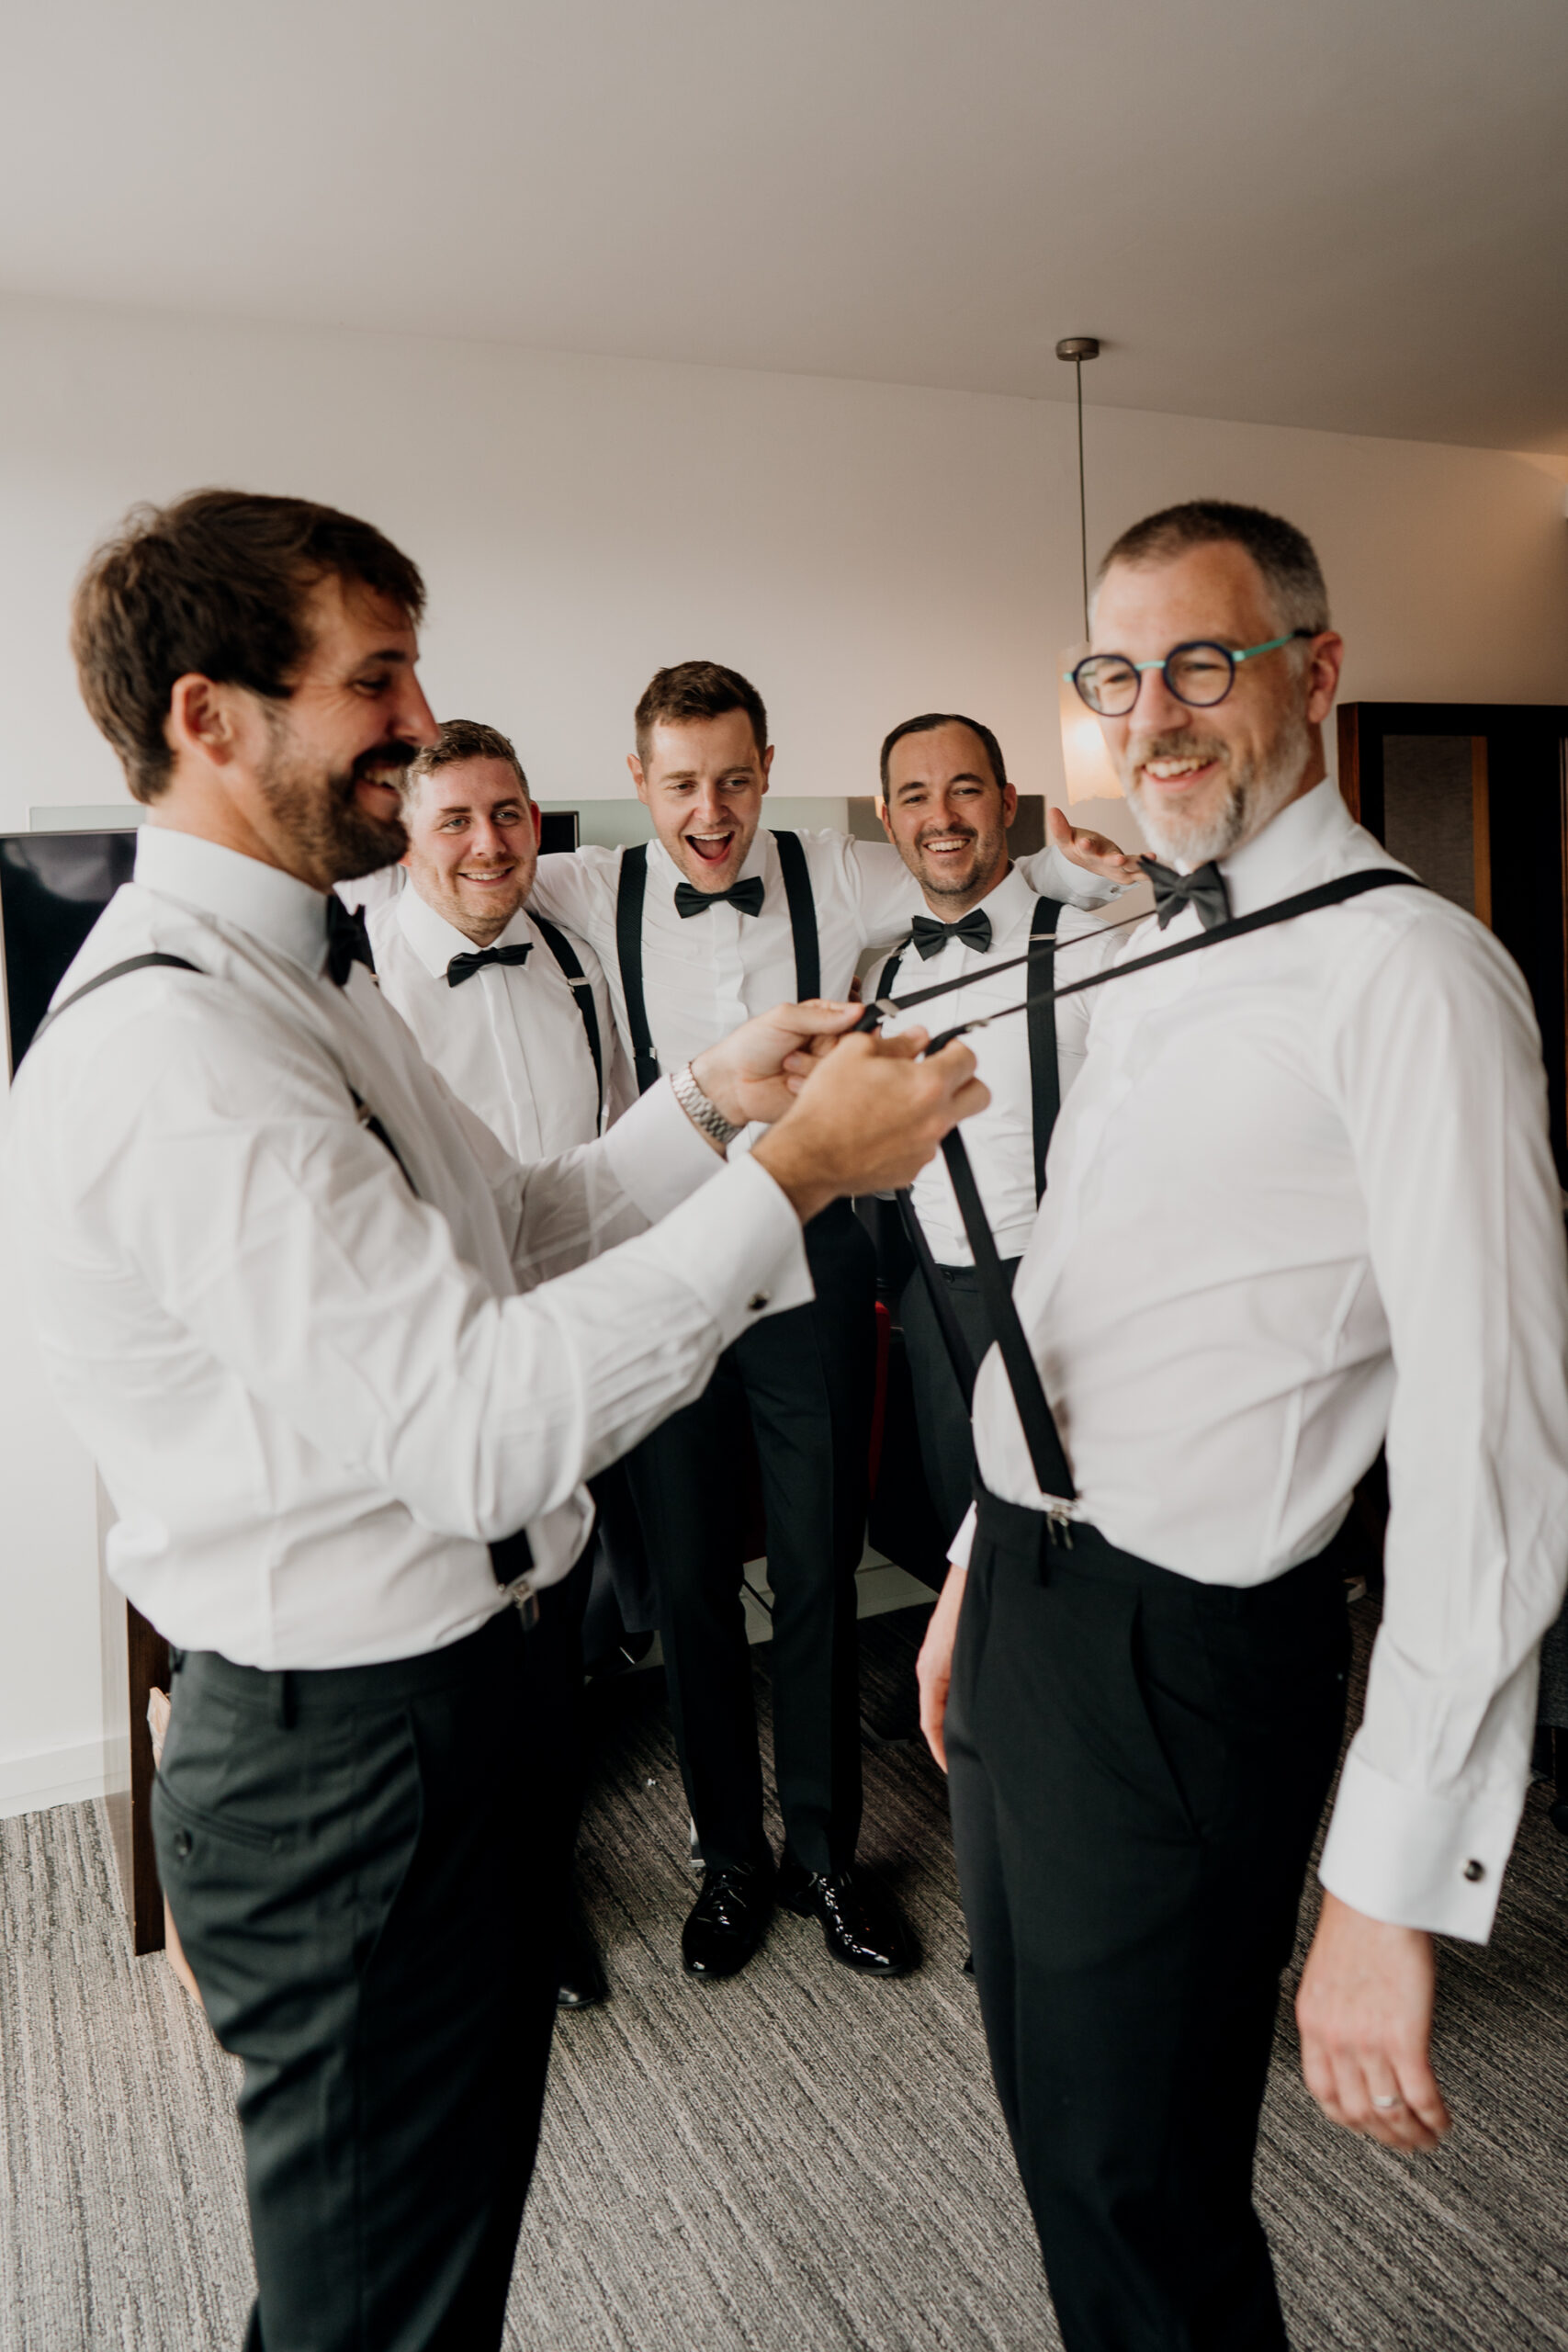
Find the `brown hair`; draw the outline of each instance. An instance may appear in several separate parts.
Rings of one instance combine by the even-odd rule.
[[[635,714],[637,757],[646,761],[651,729],[656,724],[711,719],[739,708],[747,713],[760,756],[767,749],[767,719],[764,705],[756,689],[739,673],[714,662],[692,660],[657,672],[637,704]]]
[[[455,719],[441,723],[435,743],[422,750],[404,773],[405,796],[415,791],[421,779],[448,766],[474,759],[496,759],[512,767],[525,794],[528,792],[527,779],[512,741],[497,729],[468,719]]]
[[[883,799],[886,799],[891,753],[896,744],[908,736],[935,730],[950,724],[967,728],[978,739],[986,753],[995,783],[1005,793],[1008,781],[1002,752],[994,732],[982,723],[957,713],[927,713],[904,721],[891,730],[882,744],[879,765]]]
[[[1327,591],[1318,559],[1310,540],[1294,526],[1256,506],[1204,498],[1171,507],[1144,519],[1121,535],[1103,557],[1097,574],[1098,585],[1114,564],[1162,563],[1199,546],[1228,542],[1241,546],[1254,560],[1274,603],[1281,628],[1321,632],[1330,627]]]
[[[156,799],[168,784],[173,757],[164,732],[174,684],[192,672],[279,702],[287,699],[310,649],[305,616],[309,595],[332,574],[385,595],[416,622],[424,609],[424,588],[418,568],[373,526],[312,501],[208,489],[190,493],[167,506],[139,505],[92,556],[73,600],[71,641],[83,696],[92,718],[121,758],[132,796],[146,803]]]

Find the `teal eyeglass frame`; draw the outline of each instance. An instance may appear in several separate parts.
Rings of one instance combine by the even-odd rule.
[[[1283,647],[1298,639],[1310,639],[1319,632],[1301,627],[1284,635],[1252,647],[1236,651],[1211,640],[1186,640],[1174,647],[1163,659],[1138,663],[1114,652],[1086,655],[1070,673],[1062,673],[1062,682],[1073,684],[1081,700],[1097,717],[1127,717],[1135,707],[1145,672],[1163,672],[1168,691],[1189,708],[1213,708],[1223,703],[1234,687],[1235,671],[1241,663]],[[1181,654],[1199,651],[1218,654],[1229,666],[1223,691],[1207,702],[1195,702],[1178,689],[1169,674],[1169,666]],[[1092,663],[1110,661],[1122,662],[1137,676],[1134,697],[1123,711],[1109,712],[1099,709],[1081,683],[1081,673]]]

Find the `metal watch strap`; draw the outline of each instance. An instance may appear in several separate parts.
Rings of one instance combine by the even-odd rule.
[[[671,1084],[679,1102],[694,1124],[723,1150],[743,1131],[741,1125],[729,1122],[704,1092],[694,1076],[693,1065],[689,1062],[671,1076]]]

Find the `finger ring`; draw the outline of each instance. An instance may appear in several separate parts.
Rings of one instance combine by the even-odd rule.
[[[1398,2094],[1380,2097],[1373,2096],[1372,2104],[1374,2109],[1384,2111],[1394,2109],[1401,2106],[1403,2102]]]

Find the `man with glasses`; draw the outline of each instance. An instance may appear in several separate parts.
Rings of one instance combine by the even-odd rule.
[[[1152,847],[1159,923],[1108,941],[1084,1067],[1055,1129],[1044,1200],[1012,1294],[1040,1383],[1019,1382],[1030,1434],[994,1349],[974,1396],[980,1486],[920,1660],[923,1724],[951,1774],[955,1841],[994,2071],[1035,2219],[1067,2352],[1267,2352],[1287,2341],[1249,2180],[1279,1988],[1343,1723],[1348,1634],[1331,1546],[1356,1483],[1386,1440],[1392,1496],[1383,1622],[1321,1862],[1323,1909],[1297,2002],[1305,2079],[1329,2116],[1400,2150],[1434,2147],[1450,2120],[1429,2062],[1434,1932],[1486,1940],[1528,1779],[1536,1644],[1560,1607],[1568,1547],[1568,1279],[1538,1035],[1521,975],[1479,922],[1417,886],[1353,822],[1325,773],[1322,739],[1342,659],[1315,554],[1298,530],[1254,509],[1204,501],[1157,514],[1122,536],[1101,566],[1091,654],[1077,673]],[[1128,978],[1114,967],[1319,888],[1336,900]]]

